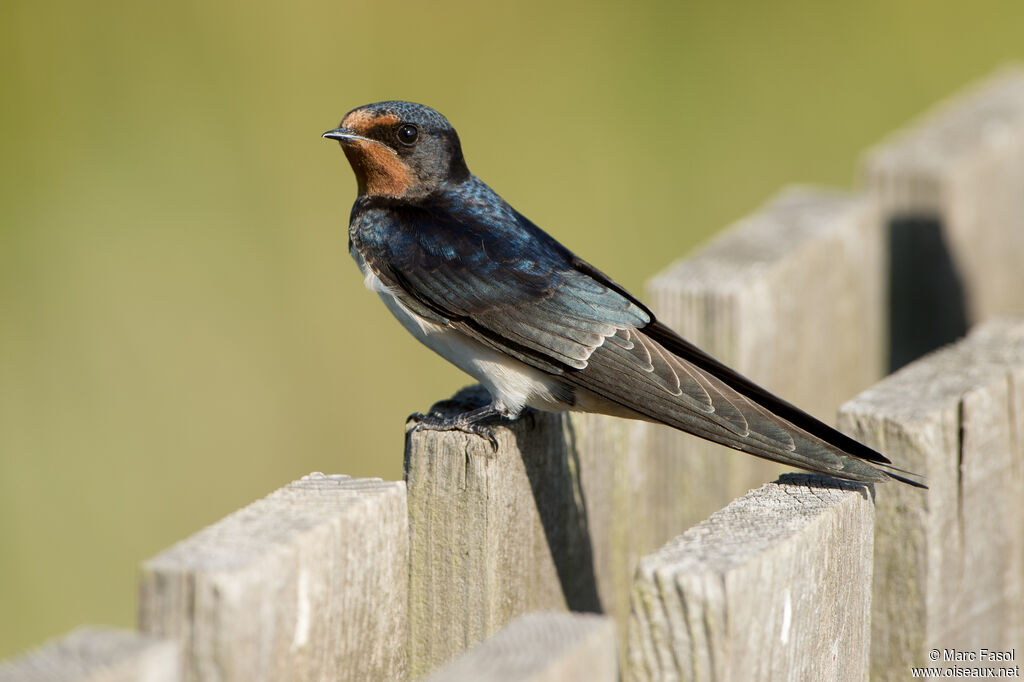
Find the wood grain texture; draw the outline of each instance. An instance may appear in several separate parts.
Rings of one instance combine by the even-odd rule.
[[[745,682],[751,680],[867,680],[872,559],[873,509],[870,486],[809,474],[788,474],[736,500],[640,562],[633,593],[633,608],[629,628],[626,680],[708,680]]]
[[[628,620],[633,576],[639,559],[664,543],[651,516],[650,491],[656,487],[660,472],[649,468],[655,460],[647,455],[648,425],[642,422],[591,414],[573,413],[568,416],[570,444],[579,459],[581,487],[592,548],[594,571],[602,612],[614,618],[623,654]]]
[[[288,680],[391,680],[404,678],[407,605],[408,526],[405,484],[312,473],[208,527],[142,564],[140,594],[140,630],[177,639],[182,647],[185,679],[250,682]]]
[[[884,298],[884,254],[878,215],[870,201],[847,193],[809,188],[789,188],[750,216],[740,221],[693,255],[674,264],[649,282],[651,304],[659,318],[692,342],[780,396],[831,424],[840,404],[882,376],[887,351]],[[662,427],[651,427],[648,469],[659,472],[647,494],[659,545],[717,510],[739,495],[776,477],[784,468]]]
[[[609,618],[586,614],[554,613],[532,613],[520,617],[452,663],[428,677],[426,682],[615,682],[619,679],[614,624]]]
[[[458,432],[411,430],[407,437],[406,476],[409,493],[410,544],[410,617],[409,658],[411,675],[421,675],[448,661],[525,612],[541,610],[597,611],[601,610],[577,455],[570,446],[563,415],[531,412],[510,425],[493,427],[499,446],[495,451],[485,438]],[[445,414],[456,414],[489,400],[481,387],[473,387],[434,407]]]
[[[842,406],[840,421],[844,431],[885,453],[899,465],[924,474],[930,489],[925,491],[897,485],[878,486],[872,650],[872,679],[905,680],[909,665],[930,665],[927,653],[931,648],[988,649],[1019,647],[1024,640],[1024,439],[1024,320],[1002,318],[980,325],[966,340],[919,359]]]
[[[878,200],[893,236],[893,279],[897,308],[902,294],[906,295],[907,334],[919,335],[929,331],[940,335],[935,343],[909,349],[906,360],[957,338],[966,328],[993,315],[1024,312],[1024,299],[1021,295],[1020,263],[1024,262],[1024,68],[1019,66],[1001,71],[939,105],[876,146],[866,156],[863,170],[868,189]],[[941,295],[928,301],[927,293],[941,290]],[[929,262],[919,262],[922,252]],[[945,260],[940,272],[935,266]]]
[[[11,660],[0,663],[0,682],[177,682],[181,679],[177,647],[173,642],[119,629],[103,627],[81,627]]]

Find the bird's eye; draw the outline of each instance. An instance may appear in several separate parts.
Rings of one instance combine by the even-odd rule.
[[[403,124],[398,128],[397,135],[399,142],[410,147],[417,141],[419,133],[418,129],[415,125],[409,124]]]

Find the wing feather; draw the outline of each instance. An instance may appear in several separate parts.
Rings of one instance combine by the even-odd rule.
[[[920,485],[888,471],[879,470],[863,459],[886,466],[888,459],[779,398],[712,358],[658,322],[646,307],[603,273],[581,260],[494,196],[495,201],[479,202],[446,212],[418,212],[406,207],[366,217],[366,230],[355,217],[350,239],[367,266],[410,309],[468,335],[489,346],[657,422],[661,422],[754,455],[808,469],[866,481],[893,478]],[[380,222],[394,219],[401,217],[394,229],[378,230]],[[497,217],[486,213],[496,207],[506,212]]]

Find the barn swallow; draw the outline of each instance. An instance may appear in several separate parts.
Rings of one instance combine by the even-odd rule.
[[[829,426],[720,363],[657,320],[648,307],[605,274],[581,259],[514,209],[467,168],[457,133],[444,116],[425,105],[389,100],[351,110],[337,127],[322,136],[339,141],[359,185],[349,225],[349,249],[370,288],[414,337],[484,385],[491,397],[490,404],[451,418],[420,414],[418,428],[465,431],[488,437],[485,421],[516,419],[526,407],[550,411],[578,410],[661,423],[749,454],[807,470],[864,482],[894,479],[923,488],[881,454]]]

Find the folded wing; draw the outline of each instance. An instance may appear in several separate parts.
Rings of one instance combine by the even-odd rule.
[[[819,421],[712,358],[654,319],[650,311],[615,282],[570,252],[516,213],[517,224],[490,222],[465,216],[404,216],[404,229],[387,231],[388,240],[375,243],[367,236],[358,247],[366,262],[403,303],[420,315],[458,330],[502,352],[651,419],[751,454],[801,468],[857,480],[876,481],[893,478],[915,485],[922,485],[899,475],[884,456]]]

